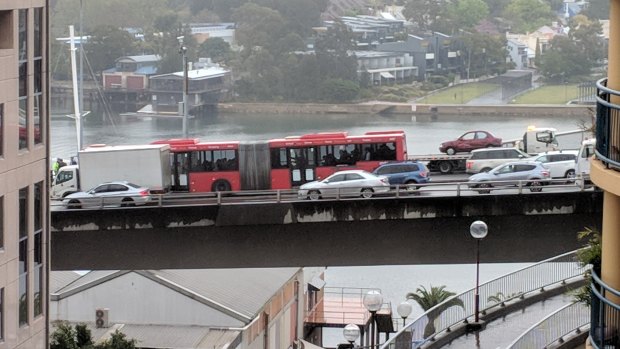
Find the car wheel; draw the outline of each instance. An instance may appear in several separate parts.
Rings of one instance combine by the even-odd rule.
[[[313,200],[317,200],[321,199],[321,195],[319,191],[317,190],[312,190],[308,192],[308,199]]]
[[[537,180],[533,180],[533,181],[529,183],[531,193],[532,192],[541,192],[542,190],[542,184],[541,182]]]
[[[448,161],[441,161],[439,165],[439,169],[440,173],[444,174],[448,174],[452,172],[452,164]]]
[[[72,209],[81,209],[82,207],[82,206],[79,200],[73,199],[68,202],[67,208]]]
[[[67,196],[71,194],[73,194],[76,192],[71,192],[69,191],[62,194],[62,196],[63,199]]]
[[[491,184],[487,183],[482,183],[478,185],[477,188],[479,188],[478,193],[481,194],[487,194],[491,192],[491,190],[487,188],[491,188],[492,186]]]
[[[134,207],[135,205],[134,200],[131,198],[124,198],[121,203],[121,207]]]
[[[231,191],[231,187],[230,183],[227,180],[219,179],[215,181],[212,186],[212,190],[213,192],[224,191]]]
[[[406,189],[408,192],[412,192],[420,188],[420,186],[415,185],[418,183],[415,181],[411,180],[406,182],[405,181]]]
[[[491,171],[492,168],[488,167],[484,167],[486,168],[480,169],[482,170],[479,172],[484,173]]]
[[[450,155],[454,155],[456,152],[454,148],[450,147],[446,149],[446,154]]]
[[[374,192],[371,188],[365,188],[361,190],[361,197],[365,198],[367,199],[372,197]]]
[[[572,170],[568,170],[565,175],[565,178],[569,179],[573,179],[577,176],[576,175],[575,171],[571,169]]]

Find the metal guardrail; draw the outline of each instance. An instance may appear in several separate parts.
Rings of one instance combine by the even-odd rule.
[[[496,307],[501,307],[505,302],[521,298],[531,292],[538,292],[545,288],[573,278],[582,276],[587,269],[578,262],[576,256],[578,251],[573,251],[543,261],[479,285],[480,302],[480,312],[484,314]],[[411,349],[418,348],[428,341],[433,341],[438,333],[451,331],[452,327],[474,320],[474,301],[475,287],[433,307],[407,325],[380,347],[382,349]],[[453,306],[442,311],[443,303],[453,302],[456,298],[462,306]],[[432,319],[433,314],[437,317]]]
[[[593,270],[592,274],[591,295],[591,309],[590,343],[593,347],[598,349],[609,348],[616,348],[620,347],[620,304],[620,291],[614,289],[602,281],[597,274]]]
[[[599,159],[609,167],[613,167],[617,170],[620,170],[620,105],[612,102],[612,98],[616,101],[620,100],[620,91],[613,90],[607,87],[607,78],[597,81],[597,94],[596,98],[597,102],[596,123],[596,145],[595,150],[597,158]]]
[[[485,182],[490,187],[480,188],[474,188],[470,182],[447,182],[420,184],[402,185],[392,186],[389,192],[375,194],[370,198],[363,198],[359,196],[343,195],[339,191],[331,195],[323,195],[322,200],[369,200],[387,198],[416,198],[427,197],[421,193],[446,193],[450,196],[456,197],[489,193],[500,190],[511,189],[517,190],[517,194],[525,194],[535,189],[540,189],[544,192],[546,188],[562,188],[583,191],[593,187],[577,177],[576,179],[561,179],[547,180],[548,184],[541,187],[530,187],[529,185],[532,181],[509,182],[505,181]],[[152,199],[147,206],[166,207],[175,206],[240,204],[249,203],[275,203],[307,201],[299,197],[296,188],[286,190],[270,190],[227,192],[185,193],[151,194]],[[77,209],[86,206],[91,209],[105,209],[118,207],[118,198],[126,196],[119,196],[81,199],[82,204],[71,205],[60,200],[51,200],[50,205],[53,208]],[[124,206],[129,209],[134,207],[133,202]]]
[[[588,329],[590,322],[590,307],[581,302],[575,302],[566,305],[551,314],[532,326],[510,344],[506,349],[519,349],[546,348],[555,343],[561,344],[568,336],[581,334]]]

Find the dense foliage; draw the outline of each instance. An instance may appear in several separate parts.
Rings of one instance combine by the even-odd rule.
[[[74,327],[67,323],[61,322],[50,336],[50,349],[135,349],[137,341],[134,339],[127,339],[126,335],[117,330],[111,334],[109,339],[99,342],[95,344],[92,339],[92,333],[85,324],[78,324]]]

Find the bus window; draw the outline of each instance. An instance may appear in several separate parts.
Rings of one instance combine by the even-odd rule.
[[[233,171],[238,169],[238,164],[236,156],[236,150],[213,150],[214,171]]]
[[[391,143],[383,143],[379,144],[377,149],[376,152],[376,160],[396,160],[396,148],[394,142],[389,142]]]
[[[283,168],[287,168],[288,166],[287,159],[286,148],[273,148],[275,149],[271,149],[271,165],[273,169]]]

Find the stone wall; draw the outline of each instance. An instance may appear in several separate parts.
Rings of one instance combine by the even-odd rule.
[[[388,103],[366,104],[329,104],[307,103],[222,103],[217,106],[220,113],[304,114],[404,114],[425,116],[444,115],[476,115],[489,116],[498,115],[521,116],[541,115],[574,116],[586,116],[593,112],[595,106],[589,105],[449,105],[413,104],[392,104]]]

